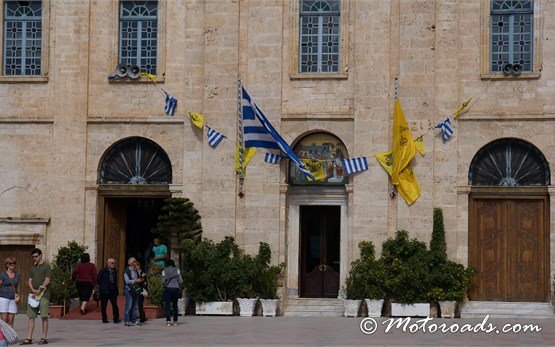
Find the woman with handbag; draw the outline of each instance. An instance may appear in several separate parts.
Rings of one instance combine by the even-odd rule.
[[[18,288],[20,280],[20,275],[15,271],[16,263],[16,259],[13,257],[7,257],[4,263],[6,271],[0,275],[0,313],[1,319],[13,327],[15,314],[17,313],[17,305],[20,301],[20,297],[18,292]]]
[[[97,285],[97,273],[96,268],[94,264],[90,262],[90,256],[87,252],[81,255],[80,261],[73,271],[72,277],[76,282],[77,291],[78,291],[81,304],[80,310],[80,314],[84,315],[87,313],[86,308],[87,304],[91,297],[93,290]]]

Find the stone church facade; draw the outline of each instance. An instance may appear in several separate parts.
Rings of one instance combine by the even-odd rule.
[[[287,298],[335,296],[337,289],[327,292],[321,264],[334,271],[333,285],[342,286],[350,264],[358,255],[358,242],[371,239],[378,247],[398,229],[407,229],[412,237],[430,242],[433,207],[443,207],[449,258],[479,267],[478,283],[472,292],[473,300],[550,302],[555,264],[555,206],[549,169],[555,160],[555,2],[544,0],[529,1],[379,0],[321,1],[278,0],[40,1],[25,2],[2,0],[2,73],[0,88],[0,255],[39,246],[50,256],[71,239],[85,244],[98,264],[115,255],[121,263],[128,254],[142,252],[153,212],[158,210],[163,197],[182,196],[192,200],[201,213],[205,237],[218,240],[230,234],[249,252],[255,252],[261,240],[271,244],[274,262],[287,264],[283,292]],[[283,138],[296,149],[312,137],[325,136],[344,146],[343,157],[368,157],[369,169],[343,181],[320,185],[292,184],[287,160],[275,166],[264,162],[262,151],[249,164],[241,197],[233,161],[237,128],[237,88],[238,78]],[[424,134],[425,156],[417,155],[411,164],[420,183],[421,197],[410,207],[398,196],[392,199],[388,175],[372,155],[391,148],[394,77],[399,76],[399,96],[413,136]],[[123,165],[117,158],[137,155],[138,167],[153,158],[166,175],[159,182],[119,181],[105,171]],[[119,62],[137,63],[156,76],[158,85],[179,101],[174,117],[164,115],[164,94],[147,78],[107,80]],[[214,149],[208,145],[206,133],[192,125],[186,112],[202,112],[209,126],[230,138]],[[452,121],[454,136],[445,142],[437,129],[430,130],[470,97],[475,96],[467,111]],[[7,30],[25,21],[27,53],[24,64],[15,44],[23,39]],[[132,179],[138,170],[133,167],[122,176]],[[141,51],[133,41],[140,34]]]

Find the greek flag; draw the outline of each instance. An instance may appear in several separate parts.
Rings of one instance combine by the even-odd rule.
[[[170,116],[174,116],[176,110],[177,104],[177,100],[170,95],[166,92],[164,90],[165,96],[166,94],[165,103],[165,108],[164,110],[166,115]]]
[[[449,118],[446,119],[434,127],[441,129],[443,137],[443,138],[445,141],[449,139],[452,135],[453,134],[453,130]]]
[[[207,134],[208,140],[209,145],[214,148],[216,148],[225,137],[224,135],[207,126],[208,130]]]
[[[273,127],[251,98],[244,88],[242,88],[242,98],[241,103],[242,107],[243,133],[244,143],[246,148],[253,147],[262,148],[275,151],[280,150],[284,152],[288,158],[296,164],[298,168],[306,174],[310,179],[315,180],[314,176],[311,173],[305,166],[285,141]]]
[[[365,157],[360,157],[356,158],[346,159],[341,159],[342,164],[347,174],[350,174],[362,171],[364,171],[368,170],[368,165],[367,158]]]
[[[264,159],[265,162],[273,164],[279,164],[282,158],[283,158],[281,155],[269,153],[266,153]]]

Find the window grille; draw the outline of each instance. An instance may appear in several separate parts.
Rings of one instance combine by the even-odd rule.
[[[157,1],[120,1],[120,8],[119,54],[119,62],[125,65],[130,65],[134,64],[139,66],[141,70],[155,75],[157,68],[157,43],[158,5]]]
[[[478,151],[471,163],[469,173],[469,185],[508,186],[544,186],[550,184],[550,172],[548,163],[542,153],[534,146],[527,142],[516,139],[502,139],[491,142]]]
[[[35,76],[41,74],[42,13],[42,1],[4,1],[4,35],[3,40],[4,44],[3,55],[3,74],[9,76]]]
[[[340,27],[340,0],[317,1],[315,0],[301,0],[300,21],[300,48],[299,71],[302,73],[335,73],[339,71]]]
[[[503,72],[503,69],[506,64],[520,64],[522,72],[532,72],[533,64],[533,1],[501,1],[495,0],[491,2],[491,43],[490,47],[491,57],[491,71],[495,73]]]
[[[172,183],[172,170],[171,163],[168,156],[164,150],[153,141],[143,138],[131,138],[118,143],[109,150],[104,159],[100,168],[99,183],[104,184],[168,184]]]

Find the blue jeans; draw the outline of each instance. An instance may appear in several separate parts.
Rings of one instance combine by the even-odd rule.
[[[178,301],[179,288],[167,288],[167,286],[164,290],[164,299],[165,311],[166,321],[170,321],[171,313],[170,304],[172,304],[173,308],[173,321],[177,323],[178,317],[178,309],[177,305]]]
[[[136,323],[137,319],[136,312],[137,314],[139,297],[138,295],[134,296],[130,294],[128,287],[126,285],[125,290],[125,303],[124,322],[127,323]]]
[[[0,340],[0,347],[8,346],[7,341],[5,339],[1,339],[3,340]]]

